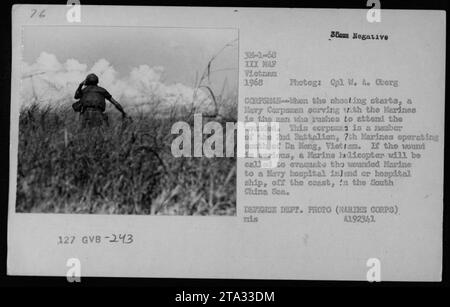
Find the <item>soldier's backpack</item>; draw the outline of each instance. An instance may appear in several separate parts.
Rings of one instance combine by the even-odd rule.
[[[80,100],[76,101],[76,102],[72,104],[72,107],[75,112],[81,112],[82,108],[82,104],[81,100]]]

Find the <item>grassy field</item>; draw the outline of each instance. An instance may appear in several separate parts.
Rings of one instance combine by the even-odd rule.
[[[24,108],[20,111],[16,212],[80,213],[121,214],[204,215],[234,215],[236,210],[236,158],[176,158],[172,156],[170,147],[175,135],[170,134],[172,123],[182,120],[192,123],[192,115],[171,115],[157,116],[157,112],[135,113],[131,122],[124,122],[111,111],[109,128],[80,130],[78,115],[71,110],[70,103],[59,107],[39,106],[35,104]],[[227,114],[237,114],[235,110],[227,110]]]

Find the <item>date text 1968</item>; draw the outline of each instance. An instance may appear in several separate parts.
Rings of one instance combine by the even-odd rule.
[[[77,236],[73,235],[65,235],[57,237],[57,245],[61,245],[80,244],[78,243],[85,244],[100,244],[104,243],[119,244],[130,244],[134,242],[134,238],[132,234],[124,233],[120,234],[110,233],[112,234],[102,235],[97,234]]]

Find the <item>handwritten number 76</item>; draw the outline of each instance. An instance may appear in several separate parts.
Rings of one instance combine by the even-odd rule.
[[[30,18],[38,17],[40,18],[44,18],[46,16],[45,13],[45,9],[40,11],[39,13],[37,9],[32,9],[32,14],[31,12]]]

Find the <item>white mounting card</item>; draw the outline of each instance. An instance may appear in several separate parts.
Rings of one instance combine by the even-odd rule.
[[[12,77],[9,216],[8,221],[8,275],[271,279],[421,281],[441,281],[442,245],[446,18],[445,11],[246,8],[15,5],[12,9]]]

